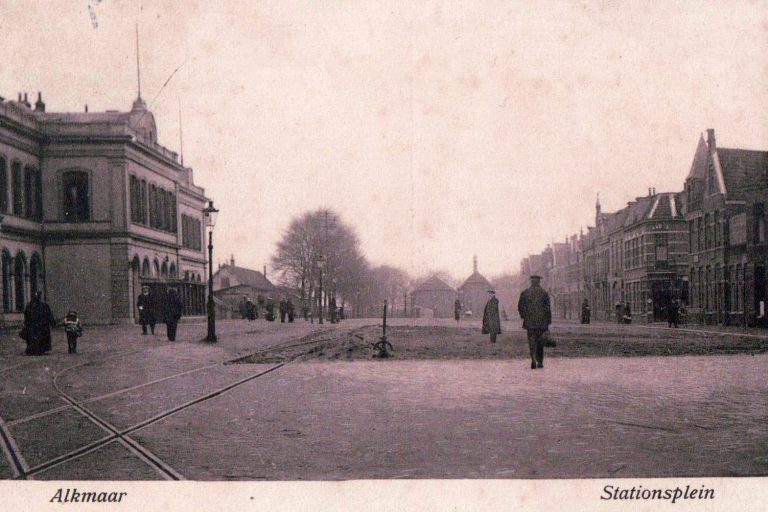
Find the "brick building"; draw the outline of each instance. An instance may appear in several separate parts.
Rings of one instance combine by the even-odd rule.
[[[768,152],[717,147],[714,130],[708,129],[706,139],[700,138],[689,174],[685,182],[685,195],[688,206],[687,218],[691,251],[690,257],[691,295],[690,313],[700,322],[711,324],[764,324],[764,303],[766,295],[765,203],[768,186]]]
[[[25,305],[36,291],[43,291],[56,316],[63,316],[68,309],[76,309],[86,323],[130,322],[136,317],[135,300],[143,283],[162,293],[170,284],[180,289],[186,315],[203,314],[205,289],[203,278],[205,271],[203,212],[206,202],[204,190],[193,183],[193,170],[180,164],[177,154],[158,144],[154,117],[139,96],[129,111],[48,113],[40,93],[33,107],[24,94],[16,101],[0,100],[0,237],[2,269],[2,323],[19,322]]]

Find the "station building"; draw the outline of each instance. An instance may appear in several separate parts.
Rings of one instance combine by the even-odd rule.
[[[179,289],[184,302],[184,315],[204,315],[206,258],[203,210],[207,201],[204,190],[193,183],[193,170],[181,164],[177,154],[159,144],[155,119],[140,96],[128,112],[48,112],[40,93],[33,107],[24,93],[16,101],[0,99],[0,245],[2,268],[2,326],[20,322],[25,305],[38,290],[42,292],[58,318],[73,308],[85,323],[128,323],[136,319],[135,300],[145,283],[161,294],[171,285]]]

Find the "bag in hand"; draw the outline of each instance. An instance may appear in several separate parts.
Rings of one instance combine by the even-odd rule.
[[[557,345],[555,340],[552,336],[550,332],[548,330],[544,332],[542,336],[543,342],[544,347],[556,347]]]

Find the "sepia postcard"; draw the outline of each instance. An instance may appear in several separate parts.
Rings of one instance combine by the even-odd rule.
[[[376,2],[372,1],[0,0],[0,284],[0,509],[37,510],[378,510],[765,510],[768,445],[768,6],[764,1],[707,2],[579,1]]]

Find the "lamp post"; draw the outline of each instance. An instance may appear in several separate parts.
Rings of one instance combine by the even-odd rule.
[[[215,304],[213,294],[213,247],[212,234],[213,230],[219,210],[214,207],[212,201],[209,201],[208,207],[203,210],[205,220],[205,224],[209,229],[208,257],[209,271],[209,278],[207,308],[207,315],[208,333],[205,341],[210,342],[217,342],[215,330]]]
[[[322,324],[324,323],[323,312],[323,270],[325,266],[325,259],[321,254],[317,261],[317,266],[320,272],[319,277],[319,323]]]

